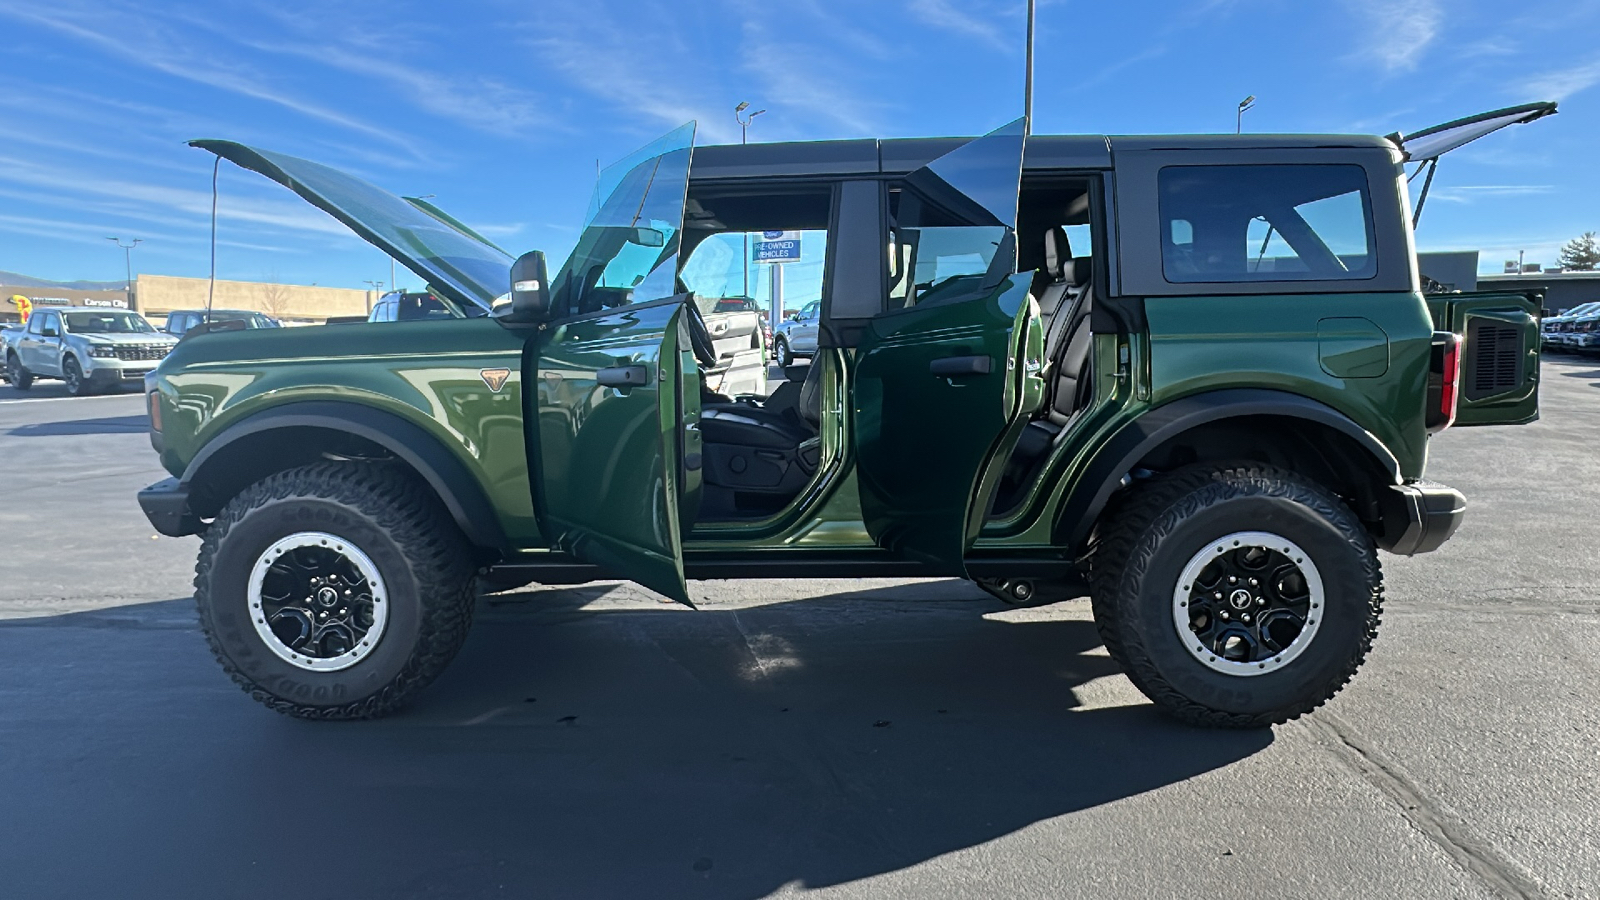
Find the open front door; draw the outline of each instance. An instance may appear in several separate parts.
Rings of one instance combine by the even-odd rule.
[[[572,254],[551,284],[553,318],[530,339],[525,358],[524,391],[535,504],[542,528],[554,546],[680,602],[689,603],[684,580],[680,512],[680,416],[685,404],[680,347],[687,347],[684,299],[674,287],[694,129],[692,122],[649,145],[602,173],[589,219]]]
[[[890,187],[889,290],[885,311],[872,320],[861,340],[853,387],[858,479],[864,523],[877,544],[947,574],[965,576],[964,556],[977,534],[988,499],[980,488],[980,474],[991,455],[1002,452],[1008,424],[1016,420],[1020,347],[1032,306],[1027,294],[1030,277],[1015,276],[1015,228],[1024,139],[1021,119],[988,135],[972,140]]]

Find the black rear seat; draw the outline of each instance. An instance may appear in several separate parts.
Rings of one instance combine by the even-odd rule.
[[[1018,442],[1012,460],[1029,466],[1046,454],[1055,440],[1092,399],[1091,352],[1093,343],[1089,315],[1092,304],[1092,257],[1071,258],[1064,229],[1054,228],[1046,236],[1046,267],[1053,280],[1039,298],[1041,313],[1045,318],[1046,400],[1042,415],[1027,425]]]

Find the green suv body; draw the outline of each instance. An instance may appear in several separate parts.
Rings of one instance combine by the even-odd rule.
[[[1423,481],[1429,435],[1450,424],[1521,423],[1537,418],[1537,298],[1511,293],[1422,295],[1415,261],[1406,162],[1437,166],[1411,142],[1437,147],[1555,111],[1547,103],[1475,117],[1412,136],[1025,136],[1021,120],[981,138],[695,147],[687,125],[603,172],[579,245],[553,279],[537,251],[515,260],[428,203],[399,198],[321,165],[221,141],[196,144],[288,186],[424,277],[452,317],[392,324],[206,333],[184,339],[148,380],[153,442],[172,477],[139,495],[158,531],[204,536],[196,583],[203,626],[224,668],[258,699],[298,716],[372,716],[394,709],[437,674],[463,640],[477,587],[627,578],[688,604],[687,578],[964,576],[1012,604],[1090,595],[1107,648],[1151,699],[1187,722],[1247,726],[1282,721],[1316,707],[1347,681],[1371,645],[1383,596],[1375,549],[1407,554],[1435,549],[1457,529],[1466,506],[1459,492]],[[810,365],[789,367],[769,395],[728,397],[704,386],[718,353],[700,310],[706,298],[749,296],[744,245],[776,231],[799,242],[802,260],[786,273],[789,308],[820,303],[819,347]]]

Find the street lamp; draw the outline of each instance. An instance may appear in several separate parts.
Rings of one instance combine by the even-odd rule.
[[[1242,116],[1244,112],[1252,108],[1255,103],[1256,99],[1255,95],[1250,95],[1238,104],[1236,122],[1236,134],[1242,133]]]
[[[125,291],[130,308],[137,308],[134,299],[134,287],[132,282],[131,265],[131,250],[140,243],[142,243],[142,239],[134,238],[131,243],[124,245],[119,237],[107,237],[107,239],[113,241],[117,246],[125,251],[126,282]]]
[[[745,114],[751,103],[742,100],[735,108],[735,119],[741,126],[741,145],[746,145],[748,128],[755,117],[765,113],[767,109],[762,109]],[[743,239],[744,246],[743,255],[743,277],[744,283],[743,296],[752,298],[749,282],[749,236],[747,231]]]
[[[367,284],[372,288],[372,293],[381,295],[383,286],[386,284],[382,281],[367,280],[363,282]],[[372,309],[371,294],[368,295],[367,311],[370,316]]]

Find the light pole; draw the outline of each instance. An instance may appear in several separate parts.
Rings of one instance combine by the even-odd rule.
[[[125,289],[128,304],[131,309],[137,309],[134,297],[134,287],[132,282],[131,265],[131,250],[140,243],[142,243],[142,239],[134,238],[131,243],[124,245],[119,237],[107,237],[107,239],[113,241],[117,246],[125,251],[126,282]]]
[[[381,281],[368,280],[363,282],[367,284],[372,288],[372,293],[368,293],[367,311],[370,316],[373,304],[371,298],[373,294],[377,294],[381,295],[383,287],[385,283]]]
[[[1026,54],[1024,129],[1026,135],[1031,135],[1033,108],[1034,48],[1034,44],[1036,13],[1036,0],[1028,0],[1027,5]]]
[[[1242,133],[1242,116],[1244,112],[1252,108],[1255,103],[1256,99],[1255,95],[1250,95],[1238,104],[1236,122],[1236,134]]]
[[[741,145],[745,145],[747,141],[748,128],[755,117],[763,114],[768,110],[762,109],[744,115],[745,111],[749,109],[750,105],[748,101],[741,101],[735,108],[735,119],[741,126]],[[744,297],[752,297],[749,284],[749,234],[745,232],[743,240],[743,278],[744,284],[743,293]],[[777,314],[774,310],[771,315],[774,319]]]

